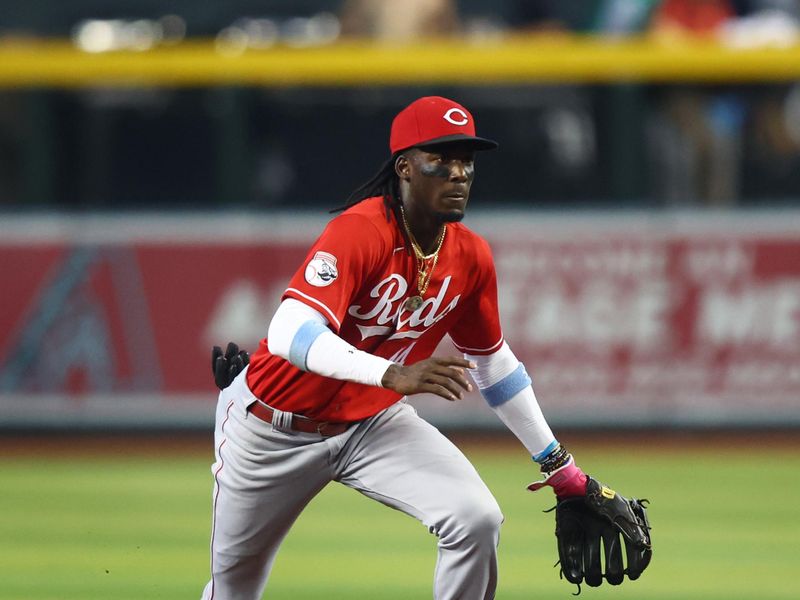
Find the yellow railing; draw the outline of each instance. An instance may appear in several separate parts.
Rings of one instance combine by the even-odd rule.
[[[67,41],[0,42],[0,87],[78,87],[104,85],[152,85],[175,86],[241,85],[295,86],[312,85],[389,85],[431,83],[472,85],[535,82],[571,82],[586,83],[628,81],[673,82],[759,82],[800,80],[800,47],[736,50],[705,41],[668,45],[644,39],[606,40],[594,38],[563,38],[543,39],[526,37],[476,44],[440,40],[404,46],[379,45],[363,41],[345,41],[323,47],[299,49],[277,47],[266,50],[249,50],[236,54],[221,52],[212,41],[187,41],[173,47],[163,47],[142,52],[130,51],[92,54],[80,51]]]

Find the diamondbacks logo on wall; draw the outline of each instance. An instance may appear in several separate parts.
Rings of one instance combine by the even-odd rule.
[[[325,287],[333,283],[338,276],[338,271],[336,266],[337,260],[335,256],[325,252],[316,252],[314,256],[306,267],[304,275],[307,282],[316,287]]]

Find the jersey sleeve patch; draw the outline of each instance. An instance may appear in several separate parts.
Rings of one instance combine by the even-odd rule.
[[[333,255],[329,253],[320,251],[315,253],[313,257],[306,266],[304,276],[307,283],[316,287],[326,287],[332,284],[338,276],[337,262],[337,258]]]

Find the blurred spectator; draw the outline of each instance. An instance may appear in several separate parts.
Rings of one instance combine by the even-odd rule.
[[[652,18],[651,31],[658,36],[680,36],[691,35],[710,36],[716,33],[727,21],[735,16],[735,8],[730,0],[663,0],[656,9]]]
[[[653,172],[653,193],[660,202],[667,205],[705,204],[711,206],[724,206],[737,203],[740,193],[740,165],[742,153],[743,131],[747,107],[743,98],[735,92],[729,91],[720,92],[697,88],[671,87],[664,89],[651,114],[648,130]]]
[[[749,125],[749,134],[746,139],[748,153],[751,158],[744,166],[746,175],[743,179],[748,193],[762,197],[785,198],[797,200],[797,174],[800,170],[800,83],[789,87],[775,86],[765,90],[753,108],[753,113]]]
[[[340,13],[343,36],[368,37],[382,41],[405,42],[415,38],[454,34],[460,30],[460,23],[456,3],[452,0],[345,0]]]
[[[700,203],[717,206],[733,204],[739,197],[738,184],[742,142],[742,129],[746,108],[742,99],[734,93],[725,92],[721,94],[704,88],[669,87],[658,100],[650,121],[649,144],[652,154],[654,192],[659,200],[668,205]],[[654,11],[650,25],[650,33],[662,42],[679,44],[685,39],[695,37],[715,37],[724,25],[736,16],[736,10],[731,0],[663,0]]]
[[[776,92],[748,96],[733,86],[715,87],[670,85],[654,89],[648,108],[645,143],[649,150],[652,195],[662,204],[724,206],[736,204],[740,200],[745,147],[773,158],[781,165],[794,164],[796,138],[787,127],[792,120],[784,117],[791,103]],[[512,2],[507,22],[516,31],[537,33],[570,32],[622,35],[644,32],[665,43],[682,43],[693,38],[713,38],[735,46],[772,45],[790,45],[798,40],[796,24],[800,15],[800,0],[518,0]],[[771,167],[757,159],[755,165],[763,170]]]
[[[641,118],[630,114],[627,109],[633,105],[639,115],[643,108],[638,87],[625,85],[593,87],[581,84],[561,84],[556,86],[536,85],[536,114],[538,118],[522,133],[523,141],[518,151],[527,154],[531,163],[546,166],[544,175],[529,168],[524,171],[531,185],[542,186],[542,176],[557,189],[567,189],[577,182],[583,187],[584,202],[596,202],[599,197],[612,198],[617,204],[629,201],[640,202],[644,194],[640,165],[643,161],[639,143]],[[615,36],[641,32],[658,0],[512,0],[507,17],[509,25],[516,32],[537,35],[601,34]]]
[[[741,0],[736,3],[738,10],[738,17],[730,20],[723,25],[720,35],[722,42],[733,47],[788,46],[797,43],[800,38],[800,0]]]
[[[641,31],[645,27],[651,12],[660,0],[515,0],[512,5],[509,22],[516,31],[541,32],[568,32],[616,34],[628,34]]]
[[[311,166],[306,150],[317,129],[329,131],[334,110],[351,140],[359,137],[348,123],[353,113],[394,109],[407,92],[396,86],[319,92],[313,88],[284,89],[267,86],[263,89],[159,89],[3,90],[0,94],[0,204],[36,206],[45,203],[70,207],[162,205],[215,205],[222,200],[249,205],[277,206],[299,197],[314,203],[325,194],[301,174]],[[486,123],[504,135],[504,163],[486,169],[498,178],[486,187],[507,200],[552,204],[659,200],[663,205],[723,205],[795,197],[800,180],[800,88],[783,85],[646,85],[609,83],[596,85],[572,84],[467,85],[452,93],[470,95],[480,107]],[[90,31],[119,29],[120,39],[141,43],[129,30],[141,33],[146,22],[153,26],[160,44],[177,43],[185,37],[217,38],[217,50],[235,54],[277,45],[307,46],[333,42],[340,34],[400,42],[419,37],[454,36],[472,41],[498,38],[510,32],[617,36],[645,33],[664,43],[685,43],[695,37],[712,37],[734,47],[785,46],[800,41],[800,0],[495,0],[245,0],[200,4],[187,0],[163,2],[77,0],[65,3],[0,1],[0,35],[73,35],[79,47],[97,50]],[[343,169],[332,170],[327,179],[347,188],[350,175]],[[326,104],[327,121],[317,118],[319,104]],[[525,183],[507,173],[525,173]],[[200,176],[175,177],[191,170]]]
[[[515,0],[512,4],[509,20],[509,25],[516,31],[536,33],[541,32],[565,32],[584,31],[590,29],[593,17],[601,0]]]
[[[728,206],[738,203],[741,194],[742,170],[747,120],[753,120],[756,139],[777,152],[791,148],[791,144],[767,142],[790,139],[789,135],[766,135],[767,131],[775,132],[779,120],[774,117],[776,111],[774,99],[764,106],[751,107],[749,99],[729,87],[723,91],[706,87],[669,87],[661,97],[650,121],[649,134],[653,157],[656,195],[667,205],[699,203],[711,206]],[[663,0],[654,12],[650,26],[650,33],[664,42],[675,43],[694,37],[713,37],[724,43],[735,40],[737,46],[774,43],[776,26],[783,33],[783,40],[800,13],[800,4],[795,0],[754,0],[735,2],[731,0]],[[756,29],[763,32],[766,23],[768,34],[757,34]]]

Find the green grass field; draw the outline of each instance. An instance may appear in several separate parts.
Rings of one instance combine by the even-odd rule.
[[[2,600],[197,599],[207,579],[211,484],[211,440],[206,451],[125,451],[124,439],[111,457],[102,458],[66,447],[59,453],[4,452],[0,457],[0,593]],[[797,599],[794,577],[800,562],[800,444],[649,444],[638,438],[635,444],[608,446],[578,439],[569,443],[583,468],[623,493],[650,497],[654,560],[642,579],[617,587],[583,588],[582,597],[633,599]],[[436,540],[417,522],[333,483],[305,511],[282,547],[265,597],[273,599],[430,599]],[[521,446],[466,443],[462,446],[494,492],[506,516],[500,547],[500,599],[569,599],[576,588],[557,578],[553,516],[540,512],[553,504],[552,493],[531,494],[523,489],[536,473]],[[132,450],[142,442],[130,440]]]

